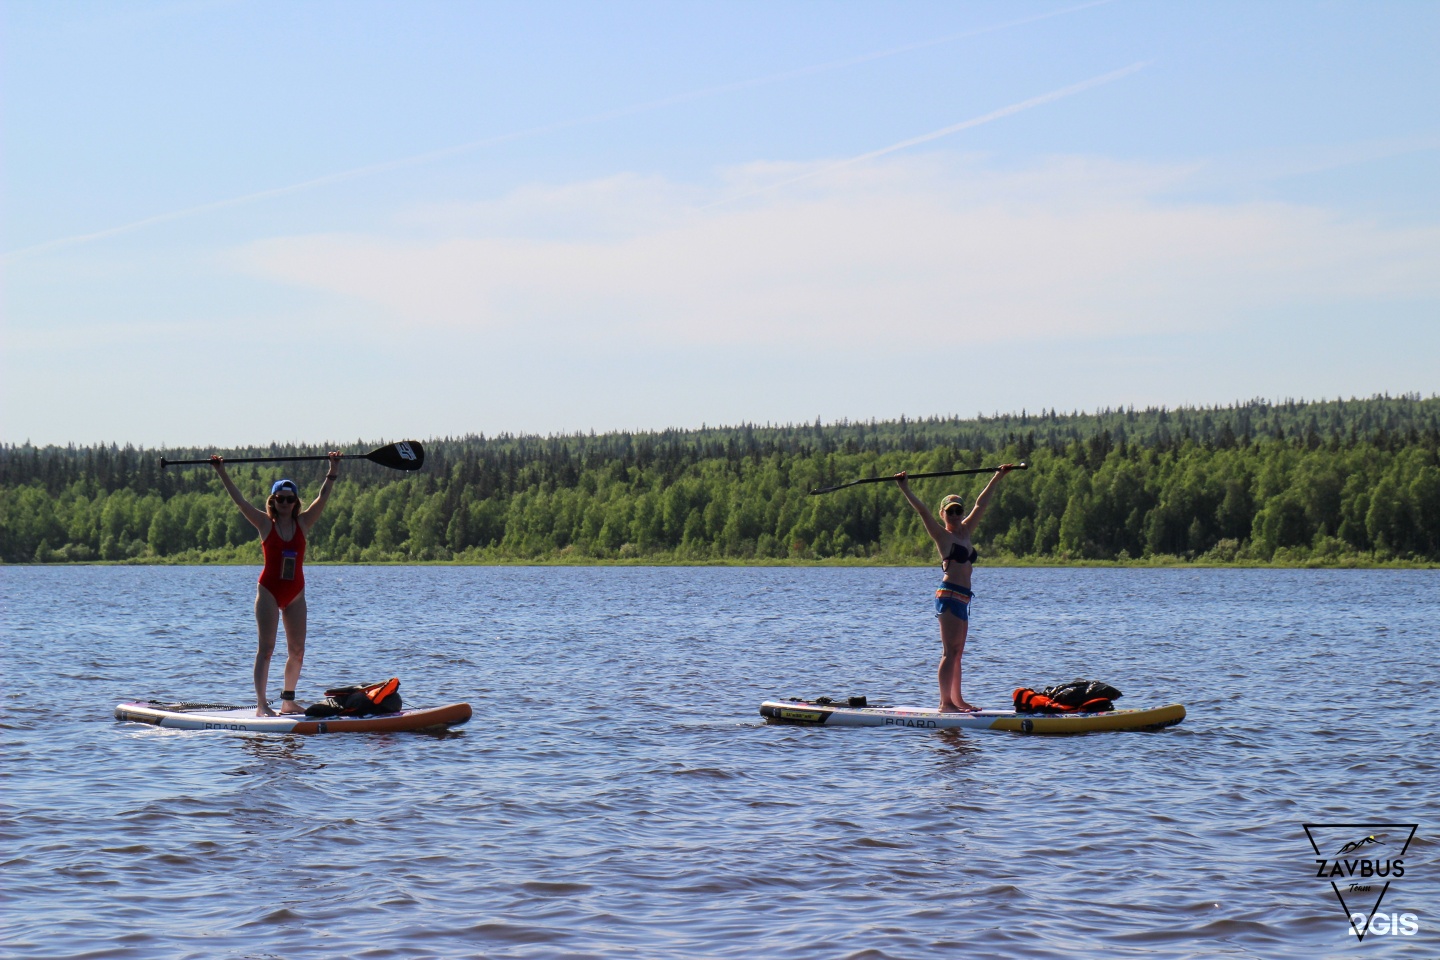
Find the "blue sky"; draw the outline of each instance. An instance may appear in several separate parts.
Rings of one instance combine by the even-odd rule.
[[[1440,5],[1415,3],[512,3],[4,3],[0,63],[4,157],[0,252],[4,325],[0,441],[219,445],[502,432],[556,432],[1151,405],[1438,390],[1440,373]]]

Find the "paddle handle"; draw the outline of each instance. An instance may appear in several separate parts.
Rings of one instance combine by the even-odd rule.
[[[997,472],[1002,468],[999,466],[907,474],[907,479],[916,479]],[[894,476],[864,478],[828,487],[810,490],[810,495],[822,494],[860,484],[886,482],[896,480]],[[1029,469],[1028,461],[1014,465],[1012,469]]]
[[[309,461],[322,461],[330,459],[327,455],[308,455],[304,456],[272,457],[238,458],[224,458],[223,463],[227,465],[241,463],[278,462]],[[163,457],[159,459],[161,468],[174,465],[207,465],[212,463],[211,459],[181,460],[169,460]],[[369,459],[366,454],[342,454],[340,459]]]
[[[998,466],[948,471],[907,474],[907,479],[915,479],[948,476],[997,472],[1002,468]],[[1013,465],[1011,469],[1028,469],[1029,463],[1023,462]],[[874,481],[895,480],[893,477],[873,478]],[[871,482],[872,477],[867,479],[859,482]]]

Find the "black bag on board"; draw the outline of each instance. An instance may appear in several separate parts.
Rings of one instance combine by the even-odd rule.
[[[1099,681],[1090,681],[1082,679],[1077,679],[1072,681],[1045,688],[1039,692],[1063,706],[1077,707],[1095,699],[1117,700],[1123,695],[1118,689]]]
[[[305,712],[309,717],[356,716],[394,713],[402,710],[402,699],[398,692],[400,682],[397,677],[374,684],[346,686],[326,690],[326,699],[308,706]]]

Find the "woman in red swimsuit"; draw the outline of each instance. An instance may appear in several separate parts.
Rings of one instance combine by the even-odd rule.
[[[306,537],[319,517],[337,475],[341,453],[330,452],[328,470],[316,499],[303,512],[300,508],[298,489],[292,480],[278,480],[272,486],[264,511],[245,500],[229,477],[220,456],[209,458],[228,493],[261,537],[264,560],[254,607],[258,631],[258,646],[254,667],[254,684],[257,701],[256,716],[275,716],[267,701],[268,672],[277,637],[279,621],[283,620],[287,646],[280,714],[304,713],[304,708],[295,701],[295,691],[303,661],[307,622],[303,571]]]

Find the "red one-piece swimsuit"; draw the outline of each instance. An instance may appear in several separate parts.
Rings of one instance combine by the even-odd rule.
[[[279,538],[278,525],[272,522],[272,530],[262,542],[264,565],[258,580],[259,584],[272,594],[281,610],[287,608],[304,589],[303,562],[306,546],[304,533],[297,521],[294,537],[287,541]]]

